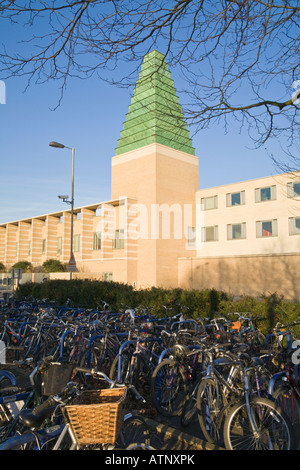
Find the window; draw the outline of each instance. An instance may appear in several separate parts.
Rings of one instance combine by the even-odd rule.
[[[237,239],[245,239],[246,237],[246,223],[240,223],[238,224],[231,224],[227,225],[227,238],[228,240]]]
[[[123,249],[124,247],[124,229],[119,229],[115,231],[115,237],[113,241],[113,248],[116,249]]]
[[[196,244],[196,232],[194,227],[188,227],[188,246],[195,246]]]
[[[274,220],[262,221],[257,221],[256,224],[256,233],[258,238],[265,237],[269,237],[278,236],[277,221],[275,218]]]
[[[293,217],[289,218],[289,235],[296,235],[300,234],[300,217]]]
[[[79,252],[80,250],[80,236],[78,233],[76,236],[75,234],[74,241],[74,250],[75,252]]]
[[[226,203],[227,207],[241,205],[245,204],[245,191],[241,191],[239,192],[231,193],[227,193],[226,196]]]
[[[205,242],[214,241],[218,241],[218,226],[209,226],[207,227],[202,227],[202,241]]]
[[[93,237],[93,250],[100,250],[101,248],[101,232],[94,232]]]
[[[31,241],[29,241],[28,244],[28,255],[31,255]]]
[[[256,188],[255,191],[255,202],[262,202],[266,201],[275,200],[276,198],[276,186],[274,185],[272,186],[271,186],[260,188]]]
[[[108,282],[112,282],[113,280],[113,273],[111,272],[103,272],[102,275],[102,280]]]
[[[45,254],[46,252],[46,239],[43,239],[42,242],[42,254]]]
[[[300,182],[291,182],[287,184],[287,196],[290,197],[296,197],[300,196]]]
[[[57,240],[57,253],[60,254],[62,253],[62,237],[58,237]]]
[[[201,198],[201,202],[203,209],[203,210],[207,210],[216,209],[218,206],[218,196],[213,196],[211,197]]]

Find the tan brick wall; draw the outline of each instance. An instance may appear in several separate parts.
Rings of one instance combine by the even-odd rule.
[[[235,295],[245,295],[259,296],[263,294],[270,294],[275,292],[279,295],[283,295],[288,299],[300,299],[300,273],[299,268],[300,258],[300,254],[294,255],[282,255],[216,257],[181,259],[178,261],[179,265],[179,283],[180,287],[188,289],[197,289],[214,288]]]

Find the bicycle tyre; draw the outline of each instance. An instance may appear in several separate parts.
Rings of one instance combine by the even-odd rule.
[[[279,387],[274,393],[273,398],[276,404],[287,414],[290,419],[296,434],[296,436],[300,436],[300,402],[292,388],[289,385],[285,384]]]
[[[227,401],[215,378],[204,378],[199,384],[197,392],[197,399],[198,419],[200,427],[205,439],[210,443],[219,444],[222,442],[223,438],[222,423],[223,413],[227,404]]]
[[[185,403],[180,417],[180,422],[181,426],[185,428],[186,427],[188,426],[196,420],[197,420],[198,410],[196,400],[194,397],[190,397]]]
[[[294,449],[295,443],[295,434],[291,422],[286,414],[272,401],[268,399],[259,397],[252,397],[250,400],[250,406],[254,416],[255,421],[258,427],[257,435],[254,435],[250,423],[245,400],[242,400],[232,406],[226,417],[224,425],[224,442],[227,450],[290,450]]]
[[[19,360],[25,361],[27,358],[32,357],[35,363],[46,356],[47,348],[47,343],[45,338],[34,332],[29,333],[23,337],[19,344],[20,350],[17,350],[16,355],[16,359]]]
[[[125,450],[156,450],[155,448],[149,445],[142,443],[133,443],[129,445]]]
[[[131,359],[131,354],[129,351],[125,351],[122,353],[121,366],[120,374],[120,378],[119,383],[124,383],[127,378],[128,378]],[[119,355],[117,354],[113,361],[110,369],[109,378],[112,380],[117,380],[118,368]]]
[[[114,356],[109,354],[109,352],[107,349],[97,345],[92,345],[83,352],[79,362],[79,366],[82,367],[92,368],[98,371],[104,372],[105,374],[109,373],[110,369]],[[99,380],[91,378],[93,376],[80,372],[78,374],[81,381],[88,389],[96,389],[99,385]]]
[[[117,447],[122,449],[131,450],[154,450],[160,446],[160,440],[155,431],[152,427],[150,427],[142,417],[137,415],[130,415],[125,416],[123,425],[117,440]]]
[[[189,395],[189,387],[187,378],[183,366],[178,362],[172,359],[165,359],[155,369],[152,375],[150,385],[150,396],[155,407],[160,414],[167,417],[176,416],[180,415],[182,412],[186,401]]]

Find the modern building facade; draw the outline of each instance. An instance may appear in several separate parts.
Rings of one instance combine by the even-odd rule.
[[[300,258],[300,174],[284,174],[207,189],[199,189],[199,161],[192,144],[167,65],[159,52],[153,51],[145,56],[112,162],[110,200],[75,209],[73,246],[77,270],[73,277],[85,277],[129,283],[139,288],[155,286],[200,289],[208,287],[224,290],[231,293],[257,295],[275,291],[290,298],[300,298],[298,266]],[[68,264],[70,256],[71,211],[67,210],[0,225],[0,260],[8,267],[19,261],[28,260],[37,270],[47,259],[57,259]],[[51,277],[65,276],[65,274],[55,274]]]

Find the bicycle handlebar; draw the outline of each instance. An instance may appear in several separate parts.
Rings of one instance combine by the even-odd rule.
[[[105,380],[110,386],[110,388],[116,387],[117,388],[126,388],[134,395],[135,399],[140,400],[144,403],[146,402],[146,401],[140,393],[136,390],[135,386],[131,384],[126,385],[128,384],[119,383],[115,381],[110,379],[106,374],[100,371],[93,369],[76,366],[74,370],[78,372],[80,372],[92,375],[92,376],[97,378],[100,380]]]

